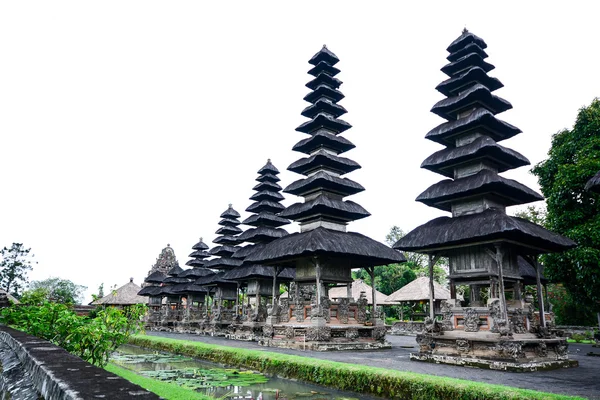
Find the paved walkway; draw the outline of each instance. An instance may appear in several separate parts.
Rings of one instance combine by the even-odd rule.
[[[485,370],[413,361],[409,360],[409,353],[418,350],[414,336],[387,336],[387,340],[392,343],[392,349],[371,351],[339,351],[323,352],[303,351],[263,347],[254,342],[243,342],[216,337],[158,332],[147,332],[150,335],[197,341],[233,347],[283,353],[328,360],[372,366],[442,376],[543,391],[562,394],[575,395],[600,400],[600,357],[586,356],[588,352],[600,353],[600,349],[585,344],[571,344],[569,348],[570,358],[574,359],[579,361],[579,367],[549,371],[521,373]]]

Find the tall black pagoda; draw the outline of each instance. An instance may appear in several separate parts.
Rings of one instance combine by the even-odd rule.
[[[323,310],[322,302],[329,302],[324,284],[351,283],[351,268],[371,268],[375,266],[406,261],[403,255],[378,242],[360,234],[346,231],[347,223],[370,215],[362,206],[344,198],[365,190],[360,184],[344,176],[360,167],[356,162],[339,155],[356,147],[340,134],[351,128],[350,124],[338,118],[348,111],[337,103],[345,97],[338,89],[342,82],[335,77],[340,71],[335,66],[340,59],[324,45],[309,61],[312,66],[308,73],[314,77],[306,86],[312,91],[303,98],[311,104],[300,113],[310,119],[298,127],[297,131],[307,134],[307,138],[297,143],[292,149],[307,155],[292,164],[287,169],[305,176],[285,188],[284,192],[304,197],[304,201],[288,207],[278,215],[300,223],[301,232],[288,235],[275,240],[247,257],[245,261],[268,265],[290,266],[296,269],[296,282],[299,286],[316,285],[316,294],[311,311],[311,321],[320,321],[329,310]]]
[[[237,302],[237,283],[223,278],[225,272],[242,264],[242,260],[231,257],[239,248],[238,244],[239,242],[238,235],[243,231],[238,227],[240,215],[229,203],[228,209],[220,215],[221,219],[218,224],[221,227],[215,232],[219,236],[212,241],[218,245],[210,250],[209,254],[216,257],[204,263],[204,267],[220,271],[216,274],[203,277],[196,280],[196,285],[204,285],[211,286],[215,289],[212,321],[220,323],[230,322],[233,318],[234,311],[231,302]]]
[[[263,248],[265,244],[285,236],[289,233],[280,227],[289,224],[289,220],[275,215],[285,209],[281,202],[284,198],[280,193],[282,189],[278,182],[279,171],[269,159],[265,165],[258,170],[258,184],[253,187],[255,193],[249,198],[254,202],[245,210],[253,213],[241,223],[252,227],[238,236],[240,243],[245,242],[251,243],[232,254],[234,258],[244,259],[249,254]],[[264,322],[267,314],[267,308],[260,299],[271,297],[273,308],[278,294],[278,281],[292,281],[295,272],[289,268],[285,269],[275,266],[266,266],[245,262],[241,266],[231,270],[225,274],[225,278],[237,281],[246,287],[246,295],[249,303],[251,298],[255,299],[256,307],[248,319],[254,322]]]
[[[206,251],[210,248],[204,243],[201,237],[198,242],[192,246],[193,252],[189,254],[190,260],[186,262],[186,265],[193,267],[178,274],[178,278],[186,278],[189,282],[179,286],[174,291],[181,294],[186,297],[186,311],[185,322],[200,319],[201,317],[202,304],[204,304],[208,288],[195,284],[195,281],[200,278],[213,275],[216,273],[204,266],[206,258],[210,257],[210,254]]]
[[[486,42],[466,30],[448,48],[448,63],[441,70],[449,77],[435,88],[447,98],[435,104],[431,111],[447,121],[428,132],[425,137],[446,147],[425,159],[421,166],[447,178],[431,186],[418,196],[416,200],[441,210],[451,212],[452,216],[437,218],[411,231],[394,245],[396,249],[430,254],[430,272],[438,256],[448,257],[450,286],[453,299],[456,285],[471,285],[470,307],[463,309],[455,299],[445,303],[443,329],[450,331],[439,337],[431,306],[430,332],[418,337],[422,353],[416,358],[439,361],[457,356],[463,358],[494,357],[507,359],[507,369],[516,368],[522,362],[552,358],[545,355],[551,347],[558,359],[566,359],[566,342],[555,338],[548,341],[530,341],[529,331],[538,331],[539,335],[549,338],[542,306],[538,317],[542,330],[536,327],[533,310],[521,298],[522,277],[519,271],[518,257],[523,256],[539,268],[536,258],[538,254],[562,251],[575,245],[572,241],[526,220],[506,215],[506,207],[543,200],[542,196],[519,182],[501,177],[499,173],[530,164],[523,155],[497,143],[521,133],[518,128],[497,118],[497,114],[512,108],[512,104],[492,93],[503,86],[499,80],[487,74],[495,67],[486,61]],[[475,344],[479,338],[488,335],[491,331],[499,339],[511,338],[510,352],[492,340]],[[490,295],[487,304],[482,301],[484,293]],[[513,298],[507,303],[506,292]],[[489,286],[489,294],[481,291]],[[529,312],[532,318],[523,318]]]

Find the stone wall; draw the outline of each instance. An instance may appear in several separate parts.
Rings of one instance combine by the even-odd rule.
[[[0,325],[0,362],[2,366],[2,372],[0,376],[0,398],[38,399],[40,395],[47,400],[67,400],[101,398],[115,400],[135,398],[141,400],[149,400],[160,399],[156,395],[122,378],[90,364],[47,341],[4,326]]]

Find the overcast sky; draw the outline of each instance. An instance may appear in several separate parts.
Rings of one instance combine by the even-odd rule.
[[[239,1],[110,1],[95,2],[79,1],[0,2],[0,169],[2,176],[0,246],[21,242],[32,249],[38,263],[29,278],[35,280],[58,276],[89,287],[87,298],[101,283],[123,285],[132,277],[140,284],[163,247],[170,243],[183,267],[194,243],[202,236],[210,245],[220,216],[229,203],[245,217],[257,173],[269,157],[281,171],[282,187],[301,177],[285,169],[302,155],[290,149],[306,135],[294,131],[305,119],[302,115],[310,57],[325,44],[340,58],[342,104],[349,112],[343,118],[354,126],[343,135],[358,147],[345,155],[364,167],[347,176],[365,186],[366,192],[350,197],[371,212],[371,217],[352,223],[348,228],[382,241],[393,224],[407,231],[444,213],[415,202],[415,196],[444,177],[419,168],[424,159],[442,146],[423,139],[426,132],[445,121],[428,111],[443,96],[433,88],[447,77],[439,69],[446,64],[446,48],[466,27],[487,42],[488,61],[497,67],[490,74],[506,85],[496,92],[515,107],[499,116],[524,132],[502,144],[523,153],[534,165],[546,158],[552,134],[572,126],[578,110],[600,95],[600,53],[597,40],[600,3],[571,1],[552,6],[542,1],[463,2]],[[538,190],[536,179],[525,167],[502,174]],[[286,194],[286,206],[301,199]]]

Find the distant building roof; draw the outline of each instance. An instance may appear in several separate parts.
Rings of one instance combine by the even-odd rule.
[[[372,287],[366,284],[363,280],[359,279],[352,282],[351,292],[354,299],[359,299],[361,292],[365,292],[368,304],[372,304]],[[347,296],[347,287],[343,286],[339,287],[334,287],[329,290],[329,298],[331,299],[345,297]],[[377,304],[381,304],[385,302],[388,296],[376,290],[375,292],[376,300]]]
[[[124,305],[143,304],[147,302],[147,298],[138,295],[141,289],[142,288],[134,283],[132,277],[129,282],[113,291],[107,295],[91,303],[93,305]]]
[[[419,277],[387,297],[386,302],[388,304],[395,304],[404,301],[414,301],[429,300],[430,295],[429,284],[429,277]],[[434,298],[437,300],[443,300],[450,299],[451,297],[449,290],[445,288],[438,283],[434,281]]]

